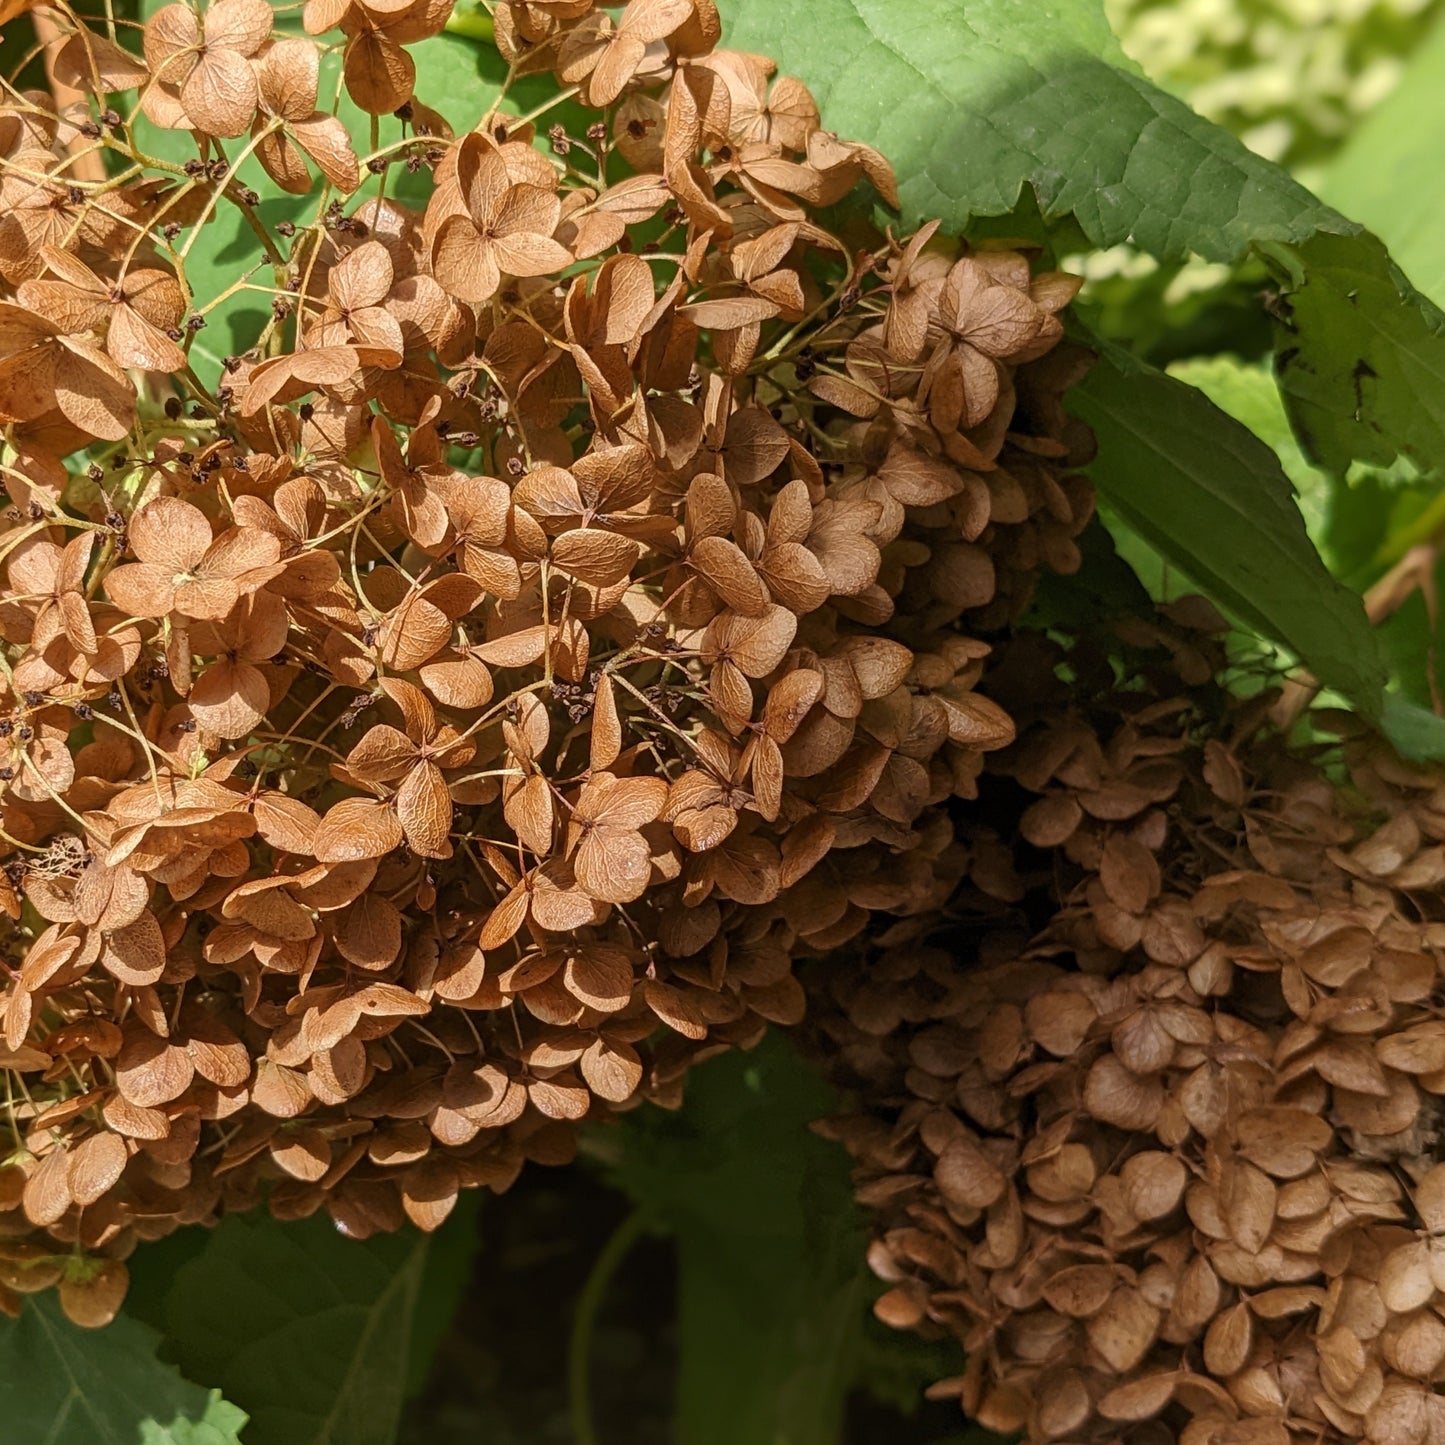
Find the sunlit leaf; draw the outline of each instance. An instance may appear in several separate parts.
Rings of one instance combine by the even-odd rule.
[[[1037,194],[1045,219],[1074,215],[1090,243],[1103,247],[1127,240],[1162,258],[1193,253],[1215,260],[1234,260],[1260,238],[1302,241],[1318,230],[1349,232],[1353,227],[1282,171],[1142,77],[1116,44],[1099,0],[1064,0],[1050,5],[1014,0],[818,0],[803,7],[766,0],[728,0],[721,5],[731,47],[769,54],[813,88],[827,125],[881,148],[898,171],[906,225],[935,216],[957,231],[973,218],[1013,212],[1026,185]]]
[[[1439,184],[1439,136],[1445,124],[1445,19],[1437,21],[1427,41],[1410,55],[1400,86],[1363,120],[1324,174],[1319,190],[1326,199],[1379,234],[1416,286],[1438,302],[1445,303],[1445,191]]]

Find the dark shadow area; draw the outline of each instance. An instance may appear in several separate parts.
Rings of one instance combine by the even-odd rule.
[[[399,1445],[574,1445],[567,1371],[569,1333],[578,1298],[600,1251],[632,1208],[628,1200],[581,1168],[550,1170],[529,1167],[509,1194],[485,1201],[480,1218],[481,1241],[461,1306],[438,1351],[426,1389],[406,1409]],[[601,1445],[617,1440],[634,1445],[669,1445],[677,1351],[674,1311],[676,1276],[673,1247],[662,1239],[643,1236],[609,1286],[592,1339],[592,1418]]]
[[[579,1296],[599,1254],[633,1209],[627,1199],[581,1166],[562,1170],[529,1168],[509,1194],[484,1201],[479,1218],[480,1242],[460,1307],[438,1350],[425,1388],[406,1408],[398,1445],[576,1445],[567,1361],[570,1329]],[[598,1445],[673,1445],[673,1393],[679,1367],[676,1312],[677,1268],[674,1246],[662,1237],[642,1235],[608,1285],[591,1340],[591,1421]],[[974,1445],[955,1403],[905,1400],[912,1386],[901,1384],[899,1399],[881,1400],[861,1390],[850,1399],[841,1445]],[[885,1350],[937,1352],[940,1372],[948,1369],[947,1350],[876,1327],[877,1345]]]

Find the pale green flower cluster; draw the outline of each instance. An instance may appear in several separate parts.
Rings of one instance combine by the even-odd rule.
[[[1258,153],[1295,167],[1326,159],[1360,117],[1394,88],[1407,58],[1432,20],[1445,11],[1445,0],[1105,0],[1111,21],[1126,50],[1157,82],[1187,99],[1197,111],[1233,129]]]

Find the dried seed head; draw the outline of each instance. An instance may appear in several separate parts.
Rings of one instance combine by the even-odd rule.
[[[1438,1013],[1445,822],[1438,779],[1412,770],[1364,736],[1346,740],[1333,764],[1351,776],[1348,789],[1261,729],[1262,711],[1182,680],[1222,662],[1209,636],[1163,622],[1130,633],[1165,658],[1122,684],[1044,639],[1020,632],[1003,650],[993,687],[1019,719],[1019,740],[986,763],[1015,802],[959,829],[963,847],[934,865],[941,905],[857,939],[846,962],[822,962],[811,981],[813,1043],[860,1106],[827,1126],[857,1159],[859,1196],[877,1220],[869,1261],[889,1286],[877,1309],[888,1324],[953,1334],[968,1357],[954,1391],[980,1425],[1035,1441],[1238,1440],[1394,1442],[1428,1435],[1400,1433],[1406,1401],[1427,1420],[1445,1340],[1438,1318],[1436,1236],[1445,1223],[1445,1167],[1437,1163],[1445,1037]]]
[[[0,1212],[23,1247],[124,1255],[140,1236],[258,1203],[292,1215],[325,1207],[350,1234],[440,1222],[461,1187],[506,1187],[527,1159],[565,1159],[577,1119],[676,1095],[695,1059],[802,1017],[794,960],[841,947],[883,914],[907,919],[932,905],[959,849],[949,799],[970,800],[1014,724],[989,693],[991,640],[1019,614],[1040,568],[1072,569],[1092,507],[1083,440],[1058,403],[1088,360],[1062,344],[1056,312],[1072,286],[1017,255],[863,236],[853,257],[818,218],[859,183],[893,200],[893,177],[876,153],[826,133],[804,88],[718,50],[711,7],[635,1],[614,21],[588,0],[498,6],[499,46],[590,108],[584,141],[439,96],[414,95],[406,46],[441,30],[446,10],[307,3],[301,35],[278,36],[260,0],[215,0],[202,13],[167,5],[147,20],[137,52],[86,29],[71,79],[101,107],[131,92],[150,122],[198,144],[183,173],[121,170],[97,201],[57,139],[38,139],[0,183],[0,395],[16,444],[5,486],[28,525],[0,561],[0,645],[20,708],[0,724],[0,829],[45,848],[83,818],[83,858],[23,873],[28,910],[7,937],[0,1042],[43,1118]],[[275,290],[224,364],[212,394],[158,399],[136,377],[205,373],[204,327],[237,278]],[[407,118],[422,142],[366,159],[317,95],[322,46],[345,52],[342,81],[363,112]],[[273,185],[303,201],[325,177],[328,205],[273,225],[212,144],[243,135]],[[98,1322],[124,1281],[109,1263],[64,1282],[73,1313]],[[424,203],[357,197],[362,178],[398,156],[423,179]],[[246,210],[248,254],[197,267],[225,207]],[[599,163],[614,143],[636,173],[600,190],[561,158],[578,146]],[[101,473],[85,450],[141,434],[151,452]],[[1132,858],[1122,856],[1109,881],[1137,890]]]

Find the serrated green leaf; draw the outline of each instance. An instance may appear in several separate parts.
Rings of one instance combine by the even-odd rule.
[[[1445,523],[1445,501],[1437,484],[1421,481],[1408,461],[1386,470],[1356,463],[1347,478],[1323,472],[1310,464],[1289,427],[1284,405],[1270,373],[1261,365],[1247,367],[1229,358],[1208,358],[1170,367],[1170,374],[1195,385],[1272,446],[1297,490],[1307,526],[1333,574],[1368,597],[1370,587],[1421,543],[1428,543]],[[1373,630],[1392,684],[1379,725],[1400,751],[1419,760],[1439,757],[1445,744],[1445,723],[1428,710],[1439,691],[1440,630],[1423,592],[1416,590],[1374,623]],[[1445,589],[1445,563],[1434,566],[1435,592]]]
[[[1298,246],[1270,245],[1260,248],[1274,267],[1289,307],[1289,321],[1279,328],[1275,369],[1295,430],[1311,459],[1341,474],[1357,459],[1388,467],[1402,453],[1425,470],[1438,469],[1445,454],[1445,314],[1414,289],[1377,238],[1367,233],[1354,237],[1318,236]]]
[[[779,5],[776,0],[723,0],[727,45],[767,53],[813,88],[829,127],[879,147],[898,170],[905,225],[936,216],[956,232],[973,218],[1014,212],[1025,184],[1033,187],[1046,220],[1074,215],[1091,243],[1105,247],[1127,240],[1164,259],[1193,252],[1212,260],[1235,260],[1260,238],[1300,241],[1320,230],[1348,233],[1356,228],[1277,167],[1143,78],[1118,48],[1099,0],[812,0],[808,5]]]
[[[685,1445],[837,1445],[844,1403],[857,1378],[864,1322],[872,1288],[865,1264],[866,1224],[853,1200],[846,1154],[810,1133],[807,1126],[832,1108],[831,1092],[776,1033],[750,1054],[735,1053],[706,1064],[690,1078],[686,1106],[677,1116],[647,1109],[625,1117],[620,1181],[653,1221],[675,1237],[679,1254],[681,1359],[675,1442]]]
[[[1379,234],[1396,260],[1423,292],[1445,305],[1445,189],[1440,184],[1439,137],[1445,126],[1445,20],[1443,16],[1411,57],[1400,86],[1364,119],[1326,172],[1319,187],[1323,197]]]
[[[1101,495],[1146,542],[1197,581],[1221,605],[1254,630],[1287,646],[1323,681],[1341,691],[1369,716],[1380,714],[1386,673],[1360,598],[1332,578],[1307,534],[1290,482],[1269,446],[1218,408],[1202,392],[1153,369],[1115,347],[1106,347],[1091,375],[1070,396],[1069,406],[1096,431],[1100,455],[1089,471]]]
[[[166,1301],[167,1347],[187,1373],[216,1383],[251,1414],[244,1445],[390,1445],[396,1435],[404,1397],[414,1316],[428,1251],[427,1237],[411,1231],[360,1242],[345,1239],[323,1216],[285,1225],[259,1213],[225,1218],[198,1255],[180,1268]]]
[[[27,1299],[19,1320],[0,1319],[0,1438],[12,1445],[240,1445],[238,1433],[248,1417],[216,1390],[201,1388],[155,1357],[160,1335],[123,1314],[103,1330],[81,1330],[66,1319],[52,1293]]]

